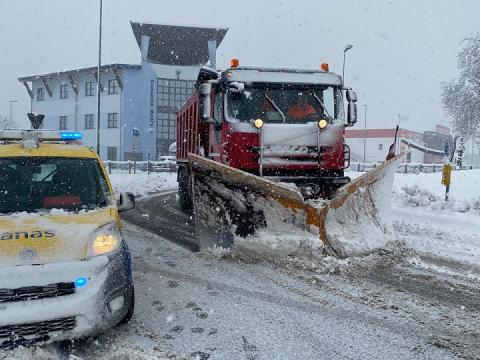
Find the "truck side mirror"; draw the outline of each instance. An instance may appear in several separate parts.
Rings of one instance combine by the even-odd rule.
[[[347,101],[350,102],[357,102],[357,99],[356,92],[350,89],[347,89],[346,93]]]
[[[211,84],[209,83],[204,83],[199,85],[199,116],[202,121],[207,122],[211,120]]]
[[[347,126],[353,126],[357,121],[357,104],[353,101],[348,103]]]
[[[243,92],[245,88],[245,84],[240,82],[232,82],[228,84],[228,87],[230,91],[235,93],[239,93]]]
[[[357,121],[357,106],[356,101],[357,103],[357,97],[355,91],[352,90],[347,88],[346,95],[348,103],[347,125],[348,126],[353,126]]]

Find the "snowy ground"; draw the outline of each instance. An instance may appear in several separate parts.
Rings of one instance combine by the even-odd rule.
[[[397,241],[387,251],[366,257],[339,260],[332,258],[306,260],[293,258],[260,260],[236,255],[215,256],[190,251],[127,223],[125,234],[133,253],[137,300],[136,315],[130,324],[116,328],[100,336],[77,343],[71,348],[56,344],[28,349],[0,352],[0,359],[133,359],[277,359],[318,358],[341,359],[348,358],[371,359],[477,359],[480,352],[480,317],[480,209],[475,205],[480,196],[480,170],[453,172],[450,203],[443,203],[444,187],[440,184],[441,174],[397,174],[392,200],[394,223]],[[112,174],[112,183],[117,191],[130,191],[143,195],[176,187],[175,174]]]
[[[452,182],[449,201],[444,202],[445,188],[441,183],[441,173],[396,174],[392,198],[392,217],[398,239],[403,241],[411,248],[422,253],[428,253],[437,256],[480,265],[480,170],[464,170],[452,172]],[[111,174],[111,180],[116,192],[125,191],[130,191],[137,195],[144,195],[155,192],[177,188],[176,173],[138,173],[136,174]],[[353,178],[362,174],[357,172],[351,172],[347,174]]]
[[[407,245],[417,251],[480,265],[480,170],[464,170],[452,172],[452,184],[450,190],[450,198],[448,202],[444,202],[445,188],[441,183],[441,173],[396,174],[392,198],[392,216],[398,239],[405,241]],[[111,181],[116,192],[130,191],[137,195],[145,195],[155,192],[177,188],[176,173],[138,173],[136,174],[111,174]],[[347,174],[353,178],[362,173],[352,172]]]
[[[136,313],[131,323],[111,330],[97,337],[78,342],[71,347],[59,344],[0,353],[0,359],[108,359],[345,359],[475,359],[480,351],[478,326],[480,306],[478,301],[479,281],[458,279],[450,274],[440,274],[411,264],[412,254],[404,250],[340,262],[332,258],[309,264],[292,259],[276,262],[233,257],[218,258],[202,253],[194,253],[132,225],[125,225],[125,236],[132,250],[137,298]]]
[[[177,188],[177,176],[176,172],[160,172],[148,174],[144,172],[137,172],[136,174],[120,173],[114,173],[109,175],[115,193],[126,192],[131,192],[136,196],[141,195],[141,196],[160,191]]]
[[[450,189],[449,202],[444,202],[445,188],[441,183],[442,173],[396,174],[392,198],[392,218],[398,239],[405,242],[411,248],[421,253],[426,253],[443,258],[474,264],[480,264],[480,170],[452,171],[452,183]],[[350,172],[348,176],[355,177],[362,173]]]

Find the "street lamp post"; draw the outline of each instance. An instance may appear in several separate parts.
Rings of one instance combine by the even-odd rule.
[[[367,106],[368,105],[364,104],[364,135],[363,154],[363,162],[366,163],[366,141],[367,133],[366,135],[367,121]]]
[[[100,79],[101,57],[102,34],[102,17],[103,5],[102,0],[100,0],[99,21],[99,39],[98,56],[97,79],[97,135],[97,152],[100,157]]]
[[[9,120],[12,125],[13,123],[13,103],[18,103],[18,100],[11,100],[10,103],[10,113]]]
[[[345,66],[345,62],[346,52],[352,48],[354,46],[350,44],[347,44],[344,49],[343,54],[343,62],[342,79],[342,84],[344,84],[344,80]]]

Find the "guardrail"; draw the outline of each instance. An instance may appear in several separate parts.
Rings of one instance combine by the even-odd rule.
[[[176,172],[177,168],[176,163],[171,161],[103,161],[104,165],[110,174],[115,170],[128,171],[128,174],[134,174],[138,171],[150,173],[153,172]],[[443,168],[443,164],[431,164],[409,163],[402,163],[397,169],[397,173],[431,173],[442,172]],[[351,163],[347,171],[364,172],[370,170],[381,164],[382,163]],[[465,170],[480,169],[480,165],[464,165],[461,169],[457,167],[453,167],[453,170]]]
[[[112,161],[108,160],[103,162],[109,174],[112,174],[112,170],[117,170],[128,171],[128,174],[134,174],[138,171],[147,172],[147,174],[154,172],[177,172],[177,167],[175,162],[167,161]]]
[[[397,173],[431,173],[442,172],[443,168],[443,164],[432,164],[410,163],[404,163],[399,165],[397,169]],[[381,164],[382,163],[351,163],[347,170],[349,171],[364,172],[372,169]],[[480,169],[480,165],[464,165],[460,168],[455,166],[451,169],[456,170],[465,170]]]

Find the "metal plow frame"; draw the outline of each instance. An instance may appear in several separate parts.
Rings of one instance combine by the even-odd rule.
[[[342,257],[351,255],[344,249],[330,240],[326,222],[328,217],[337,217],[336,212],[350,202],[359,201],[364,205],[354,211],[361,212],[366,210],[369,214],[355,214],[361,216],[366,215],[373,224],[378,227],[383,223],[371,190],[386,177],[387,169],[395,168],[400,161],[400,157],[396,156],[338,189],[332,200],[305,201],[300,192],[279,183],[251,174],[194,154],[188,154],[189,163],[192,176],[192,191],[194,206],[196,230],[201,249],[214,246],[227,247],[233,245],[233,234],[228,235],[229,227],[233,221],[227,208],[198,195],[203,191],[216,192],[212,196],[221,197],[237,203],[236,207],[242,207],[241,200],[245,200],[249,193],[272,200],[290,212],[286,221],[292,222],[292,225],[317,234],[327,253]],[[205,238],[205,232],[212,232],[224,234],[219,237]],[[218,216],[213,216],[206,217],[207,213],[215,210]],[[237,196],[232,196],[232,188],[237,190]],[[250,221],[256,215],[252,213],[246,220]],[[211,185],[214,183],[222,185],[221,189]]]

